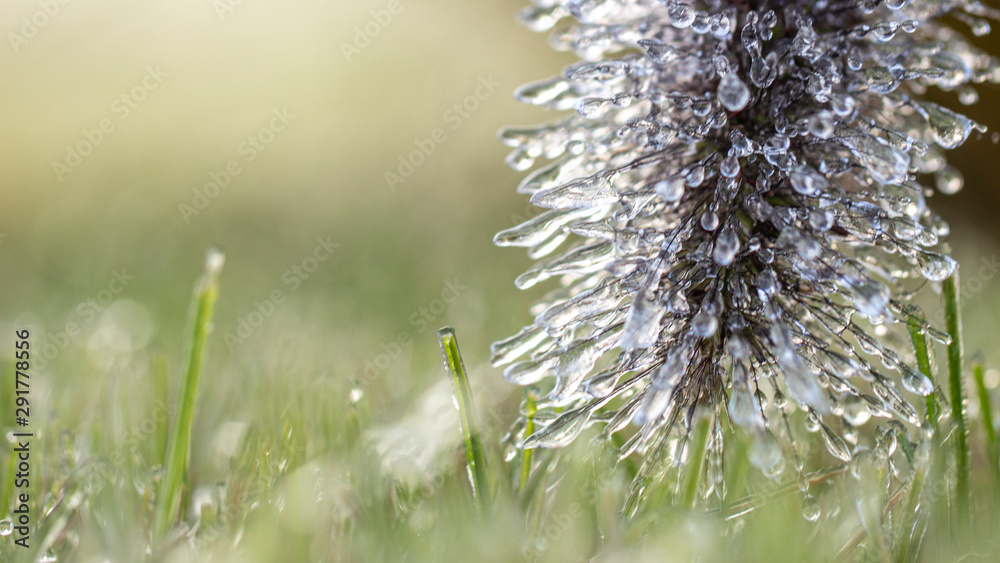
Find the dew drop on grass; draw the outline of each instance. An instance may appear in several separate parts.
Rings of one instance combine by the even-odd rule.
[[[13,530],[13,522],[9,519],[0,520],[0,536],[6,537],[12,534]]]

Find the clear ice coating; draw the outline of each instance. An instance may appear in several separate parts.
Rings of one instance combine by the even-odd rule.
[[[965,40],[961,33],[985,33],[998,12],[970,0],[939,2],[908,0],[821,2],[778,0],[767,2],[652,0],[537,0],[519,16],[532,30],[554,30],[551,44],[581,59],[557,76],[520,87],[514,95],[523,102],[562,112],[560,119],[541,126],[504,129],[500,139],[513,150],[507,161],[518,170],[538,164],[517,189],[544,211],[494,237],[497,245],[525,247],[532,258],[547,257],[515,281],[517,287],[547,286],[531,325],[493,346],[491,360],[511,383],[536,386],[549,396],[538,403],[538,429],[529,437],[519,425],[515,441],[527,448],[562,448],[592,424],[611,434],[632,424],[642,428],[621,449],[622,456],[654,451],[654,445],[687,433],[686,416],[699,404],[750,433],[749,461],[770,478],[782,479],[791,434],[777,430],[793,408],[806,411],[807,429],[835,460],[849,464],[854,447],[879,448],[854,428],[882,418],[884,424],[920,425],[920,418],[909,400],[933,393],[934,382],[909,362],[907,325],[940,342],[949,341],[908,299],[922,284],[946,280],[959,266],[939,245],[949,228],[927,205],[932,190],[949,195],[963,188],[962,174],[947,163],[944,154],[983,128],[958,112],[923,99],[928,88],[955,91],[962,104],[976,103],[975,84],[1000,82],[1000,62]],[[819,501],[807,496],[802,513],[810,521],[821,517]]]

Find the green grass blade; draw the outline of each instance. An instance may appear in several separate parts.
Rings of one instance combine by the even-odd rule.
[[[690,436],[687,474],[685,480],[682,502],[683,507],[690,509],[694,506],[703,470],[709,431],[712,418],[705,413],[698,413],[696,417],[694,428]]]
[[[454,388],[460,415],[460,421],[473,496],[473,500],[477,510],[481,515],[485,515],[491,497],[486,458],[482,443],[466,369],[461,357],[454,330],[450,326],[438,330],[438,335],[444,356],[446,366],[450,374]]]
[[[930,444],[922,444],[916,455],[917,460],[914,465],[914,473],[906,486],[905,499],[903,504],[897,536],[897,541],[894,546],[896,555],[895,559],[896,563],[905,563],[912,560],[916,555],[922,534],[917,528],[918,520],[918,514],[921,508],[921,495],[930,464]]]
[[[200,382],[215,305],[219,290],[218,279],[224,264],[224,255],[218,250],[213,248],[208,251],[204,272],[195,289],[192,306],[192,321],[191,340],[186,370],[181,382],[175,416],[165,458],[166,464],[162,487],[154,512],[153,533],[154,543],[161,541],[175,523],[181,508],[182,493],[189,457],[194,418],[199,392]]]
[[[968,521],[969,516],[970,496],[969,481],[970,463],[963,391],[962,370],[963,353],[959,301],[959,288],[958,271],[944,281],[946,327],[952,341],[948,348],[948,360],[949,388],[952,414],[956,427],[956,504],[959,514],[960,525]]]
[[[926,337],[920,324],[913,317],[909,317],[907,325],[916,356],[919,370],[933,382],[934,378],[932,372],[928,350]],[[940,416],[940,409],[937,400],[936,392],[932,392],[926,398],[926,421],[930,424],[936,435],[938,434],[938,420]]]
[[[987,449],[990,471],[994,478],[996,488],[1000,491],[1000,447],[998,443],[992,415],[992,411],[989,393],[984,380],[984,365],[977,361],[973,367],[973,372],[987,443]]]
[[[526,422],[524,437],[531,436],[535,430],[534,418],[537,408],[536,394],[534,388],[529,388],[526,392],[525,398]],[[531,468],[533,449],[522,449],[521,454],[521,462],[518,491],[522,493],[527,485],[530,474]]]

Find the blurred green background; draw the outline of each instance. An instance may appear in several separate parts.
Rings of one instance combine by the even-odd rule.
[[[251,0],[48,2],[13,0],[0,4],[0,26],[8,43],[0,51],[0,287],[0,354],[10,355],[14,328],[32,327],[37,341],[59,348],[36,377],[48,413],[100,407],[101,400],[65,383],[81,373],[96,390],[100,374],[163,350],[177,373],[189,293],[208,245],[220,245],[227,257],[204,395],[207,405],[223,402],[268,370],[301,371],[303,381],[345,381],[375,372],[365,391],[387,406],[373,416],[394,419],[411,397],[444,377],[435,335],[438,326],[454,325],[476,377],[510,393],[497,370],[485,369],[489,343],[510,334],[529,321],[528,304],[541,293],[516,292],[511,281],[530,264],[521,251],[494,248],[491,235],[529,214],[526,198],[513,190],[523,173],[508,170],[495,132],[505,124],[529,124],[554,117],[514,101],[511,93],[518,85],[557,73],[572,57],[551,51],[544,38],[517,25],[513,16],[523,1],[399,0],[391,5],[384,0],[263,2]],[[987,353],[994,367],[1000,359],[993,336],[1000,324],[1000,276],[975,280],[981,262],[998,257],[1000,195],[995,180],[1000,151],[987,132],[949,157],[965,174],[966,186],[958,195],[930,200],[952,225],[951,243],[962,265],[968,351]],[[403,182],[390,187],[385,177],[440,127],[445,137]],[[234,159],[241,171],[196,214],[184,216],[179,206],[196,204],[195,195]],[[319,237],[340,246],[297,286],[283,276],[314,253]],[[250,162],[243,143],[272,124],[273,111],[285,109],[294,116]],[[993,130],[1000,129],[997,88],[980,87],[980,103],[965,110]],[[135,278],[100,312],[86,301],[102,299],[117,270]],[[67,150],[97,136],[103,119],[109,131],[73,168]],[[239,336],[240,321],[258,324],[240,344],[226,346],[225,335]],[[460,290],[451,304],[440,301],[449,281]],[[276,289],[286,298],[271,311],[265,302]],[[80,326],[80,335],[62,339],[70,322]],[[955,94],[942,94],[941,100],[957,106]],[[208,413],[198,424],[217,424]],[[497,83],[492,93],[480,84]]]

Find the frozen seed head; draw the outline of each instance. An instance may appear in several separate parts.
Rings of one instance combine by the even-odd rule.
[[[975,102],[974,84],[1000,82],[999,62],[964,40],[960,24],[982,33],[999,12],[977,2],[960,0],[728,1],[537,0],[520,17],[532,30],[550,30],[555,48],[574,52],[582,59],[557,77],[520,88],[519,100],[557,110],[576,109],[550,124],[506,129],[500,136],[513,150],[508,161],[521,170],[546,160],[517,187],[547,212],[497,235],[498,245],[526,247],[539,263],[516,282],[523,289],[554,277],[562,281],[538,306],[534,323],[494,346],[493,360],[513,383],[538,385],[550,398],[540,401],[535,433],[525,437],[522,423],[510,433],[511,444],[542,448],[562,447],[594,423],[611,433],[639,426],[621,454],[645,453],[647,462],[683,463],[676,444],[689,433],[698,408],[744,428],[753,437],[748,459],[768,476],[780,478],[792,438],[789,412],[804,409],[807,430],[818,433],[832,458],[847,462],[862,438],[852,428],[880,417],[888,435],[922,423],[910,401],[933,391],[933,384],[916,371],[905,343],[907,322],[942,342],[946,340],[907,299],[921,284],[945,280],[958,266],[937,244],[949,229],[924,203],[929,185],[949,194],[962,188],[961,174],[946,163],[941,151],[959,146],[980,126],[957,112],[920,99],[926,89],[957,90],[963,102]],[[721,430],[717,419],[708,444],[721,453]],[[888,457],[887,437],[871,446]]]

